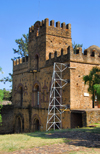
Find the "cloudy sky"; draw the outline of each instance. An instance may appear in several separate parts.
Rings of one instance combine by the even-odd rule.
[[[2,68],[4,73],[2,76],[0,73],[0,78],[7,76],[10,71],[12,74],[12,68],[13,70],[11,58],[15,57],[14,56],[12,48],[16,48],[17,50],[17,46],[14,39],[18,39],[22,37],[22,34],[27,34],[29,30],[29,26],[30,27],[38,20],[42,21],[46,18],[49,18],[49,22],[51,20],[55,20],[55,22],[59,21],[62,22],[60,23],[65,22],[66,24],[71,23],[72,29],[72,40],[73,44],[74,42],[78,44],[83,44],[83,48],[87,48],[92,45],[96,45],[100,47],[100,0],[0,0],[0,65]],[[1,83],[0,84],[0,89],[7,88],[5,89],[10,89],[10,83],[5,84]]]

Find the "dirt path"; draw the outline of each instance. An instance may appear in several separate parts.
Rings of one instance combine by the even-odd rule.
[[[52,138],[64,138],[64,143],[51,145],[47,145],[40,147],[35,147],[30,149],[26,149],[18,151],[7,153],[6,154],[62,154],[60,153],[65,154],[83,154],[81,153],[86,154],[90,153],[93,154],[100,154],[100,134],[95,133],[79,132],[81,131],[77,132],[74,131],[70,132],[66,131],[68,132],[56,133],[58,132],[54,133],[50,133],[45,137]],[[66,141],[71,140],[68,142]],[[2,153],[4,154],[6,153]]]

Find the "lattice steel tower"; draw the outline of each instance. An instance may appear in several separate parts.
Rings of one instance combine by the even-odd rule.
[[[55,131],[55,129],[61,129],[62,127],[62,113],[65,111],[63,110],[62,109],[62,108],[67,109],[67,105],[62,105],[62,88],[70,81],[68,80],[63,78],[63,74],[65,70],[69,68],[69,65],[68,64],[60,63],[56,63],[58,62],[54,63],[53,70],[52,81],[51,83],[50,96],[49,100],[48,113],[46,127],[46,131],[50,130],[52,127]]]

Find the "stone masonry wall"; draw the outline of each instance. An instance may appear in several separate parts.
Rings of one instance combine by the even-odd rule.
[[[88,85],[84,85],[83,76],[85,75],[89,75],[90,70],[93,70],[91,69],[97,65],[82,63],[74,62],[70,62],[70,67],[76,67],[71,69],[70,70],[70,105],[71,109],[83,109],[92,108],[92,101],[91,96],[88,92]],[[88,93],[90,95],[88,96],[84,96],[84,93]]]
[[[100,122],[100,109],[95,110],[87,111],[86,112],[86,116],[87,116],[86,120],[87,122],[87,126],[92,125],[90,124],[94,124]]]
[[[2,123],[0,123],[0,134],[2,134],[13,133],[14,131],[13,126],[13,122],[14,110],[14,106],[12,105],[4,105],[2,109],[1,110],[2,119]]]
[[[88,75],[91,69],[96,66],[100,66],[99,58],[97,51],[95,51],[94,58],[91,54],[89,50],[83,54],[81,48],[79,48],[78,52],[75,54],[72,47],[71,32],[71,24],[67,24],[63,23],[60,26],[60,22],[56,22],[56,27],[53,19],[49,24],[49,18],[45,18],[47,19],[41,21],[37,21],[34,25],[30,27],[29,32],[29,42],[28,46],[29,56],[17,60],[13,62],[13,93],[14,115],[14,129],[18,128],[18,124],[17,126],[16,123],[20,122],[21,131],[29,132],[35,130],[35,121],[37,118],[37,123],[39,122],[40,129],[41,131],[46,129],[47,111],[49,100],[50,88],[54,62],[60,62],[64,63],[69,64],[71,68],[67,69],[63,74],[63,79],[69,79],[70,81],[62,90],[62,103],[68,105],[69,105],[70,109],[83,109],[92,108],[92,104],[91,95],[87,96],[88,90],[87,92],[88,86],[84,85],[83,76]],[[62,128],[71,128],[71,118],[70,111],[65,111],[62,116]],[[37,95],[37,91],[36,87],[38,87],[39,101],[38,105],[36,99]],[[21,96],[21,87],[23,92],[23,99]],[[21,100],[22,99],[22,103]]]

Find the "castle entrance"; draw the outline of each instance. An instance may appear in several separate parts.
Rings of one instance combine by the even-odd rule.
[[[75,111],[77,112],[73,111],[71,113],[71,128],[83,127],[82,120],[82,112],[79,112]]]
[[[22,117],[21,116],[17,116],[15,120],[15,132],[18,133],[22,133],[24,130],[24,122]]]
[[[39,131],[40,129],[40,124],[38,119],[34,119],[33,126],[33,131]]]

